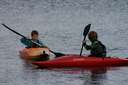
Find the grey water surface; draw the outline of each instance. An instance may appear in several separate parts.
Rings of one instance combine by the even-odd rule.
[[[128,57],[128,0],[0,0],[0,23],[4,23],[15,30],[29,37],[29,33],[33,30],[37,30],[40,32],[40,36],[41,40],[53,50],[64,53],[79,54],[81,46],[81,43],[83,38],[82,33],[85,26],[90,23],[92,24],[91,30],[96,30],[99,34],[99,39],[107,46],[108,52],[108,56],[119,57],[124,58]],[[44,70],[39,69],[35,69],[30,65],[25,64],[19,57],[19,51],[25,47],[21,44],[19,40],[21,37],[13,33],[6,29],[0,24],[0,85],[128,85],[128,67],[112,68],[108,70],[101,69],[100,72],[93,72],[88,70],[76,69],[60,69],[52,70],[42,69]],[[89,52],[84,49],[84,54],[89,54]]]

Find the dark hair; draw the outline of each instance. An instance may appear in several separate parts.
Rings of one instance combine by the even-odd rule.
[[[39,35],[38,31],[34,30],[31,32],[31,36],[36,35],[34,34]]]
[[[93,31],[90,31],[88,35],[89,38],[93,38],[96,39],[98,38],[98,36],[97,32]]]

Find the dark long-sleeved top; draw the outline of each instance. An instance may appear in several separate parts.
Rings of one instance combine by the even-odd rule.
[[[106,49],[105,45],[104,45],[99,41],[98,40],[94,41],[91,45],[85,45],[85,47],[86,49],[92,51],[90,52],[91,56],[102,57],[106,57]]]
[[[30,48],[35,47],[40,47],[38,45],[34,44],[31,40],[24,38],[23,38],[20,40],[22,44],[23,43],[26,47]],[[35,42],[39,44],[43,47],[47,47],[39,40],[32,40]]]

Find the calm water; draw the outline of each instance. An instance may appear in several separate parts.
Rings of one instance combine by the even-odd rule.
[[[4,23],[21,33],[29,37],[29,33],[34,29],[38,30],[41,36],[40,37],[51,49],[59,52],[68,53],[74,53],[78,54],[80,52],[81,42],[83,38],[82,33],[83,29],[88,23],[92,24],[91,30],[96,30],[99,34],[99,39],[107,46],[108,50],[108,56],[115,56],[123,58],[128,57],[128,39],[127,34],[128,36],[128,0],[0,0],[0,23]],[[128,67],[115,68],[111,68],[110,70],[101,69],[95,72],[87,70],[77,69],[61,69],[47,70],[35,69],[31,66],[24,63],[19,57],[19,50],[23,49],[24,46],[19,42],[20,37],[9,31],[0,25],[0,35],[1,33],[0,40],[0,85],[128,85]],[[89,54],[85,49],[84,54]]]

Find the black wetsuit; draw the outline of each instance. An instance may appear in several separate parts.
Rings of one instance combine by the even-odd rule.
[[[105,45],[103,45],[100,41],[96,40],[94,42],[93,41],[91,45],[84,45],[87,50],[91,50],[90,55],[90,56],[101,57],[106,57],[106,49]]]

